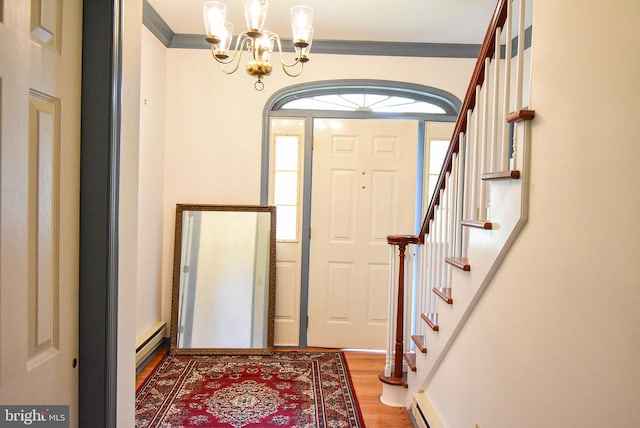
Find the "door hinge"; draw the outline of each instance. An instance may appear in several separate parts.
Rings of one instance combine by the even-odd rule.
[[[308,330],[309,326],[309,318],[307,314],[306,321],[306,327]]]
[[[308,239],[311,240],[311,227],[309,227],[308,234]]]
[[[185,273],[189,273],[189,266],[187,265],[186,264],[183,268],[183,272]]]

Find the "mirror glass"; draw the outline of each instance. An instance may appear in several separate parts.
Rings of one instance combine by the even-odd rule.
[[[234,205],[196,205],[178,204],[176,210],[171,339],[171,353],[176,354],[229,353],[238,352],[269,352],[273,347],[273,334],[275,298],[275,207]]]

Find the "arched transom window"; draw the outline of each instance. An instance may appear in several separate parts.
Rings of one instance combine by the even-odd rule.
[[[299,85],[273,97],[268,111],[319,111],[352,112],[356,114],[371,113],[409,114],[445,116],[449,119],[456,116],[460,107],[460,101],[450,93],[434,88],[405,83],[367,80],[342,80],[333,82],[319,82]]]
[[[317,110],[356,111],[363,112],[425,113],[438,114],[446,114],[446,110],[437,105],[427,102],[404,97],[364,93],[347,93],[339,94],[321,95],[289,101],[280,108],[284,110],[290,109]]]

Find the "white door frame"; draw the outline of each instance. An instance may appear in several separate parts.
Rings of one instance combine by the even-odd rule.
[[[291,86],[277,92],[272,95],[265,105],[263,116],[261,188],[261,204],[269,204],[270,150],[271,118],[305,118],[303,167],[304,173],[302,191],[302,238],[299,343],[300,348],[307,348],[307,325],[309,278],[310,246],[309,234],[304,232],[310,229],[311,206],[313,122],[315,118],[330,119],[359,119],[418,120],[418,159],[424,159],[425,122],[455,122],[462,103],[455,95],[437,88],[403,82],[371,80],[334,80],[307,83]],[[326,94],[354,88],[366,88],[375,87],[379,93],[393,94],[420,99],[440,105],[446,110],[447,114],[391,113],[362,112],[357,111],[280,110],[280,107],[290,99],[303,92],[307,96]],[[418,180],[417,194],[422,195],[422,176]],[[416,214],[416,226],[419,230],[422,212]],[[417,200],[416,211],[421,211],[422,201]],[[423,167],[419,167],[419,176]]]

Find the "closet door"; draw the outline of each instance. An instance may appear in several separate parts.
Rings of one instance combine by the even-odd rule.
[[[78,380],[78,271],[81,47],[82,3],[78,0],[0,0],[0,331],[0,401],[1,405],[42,406],[69,406],[69,426],[77,426]],[[52,408],[40,414],[47,418],[57,412]]]

